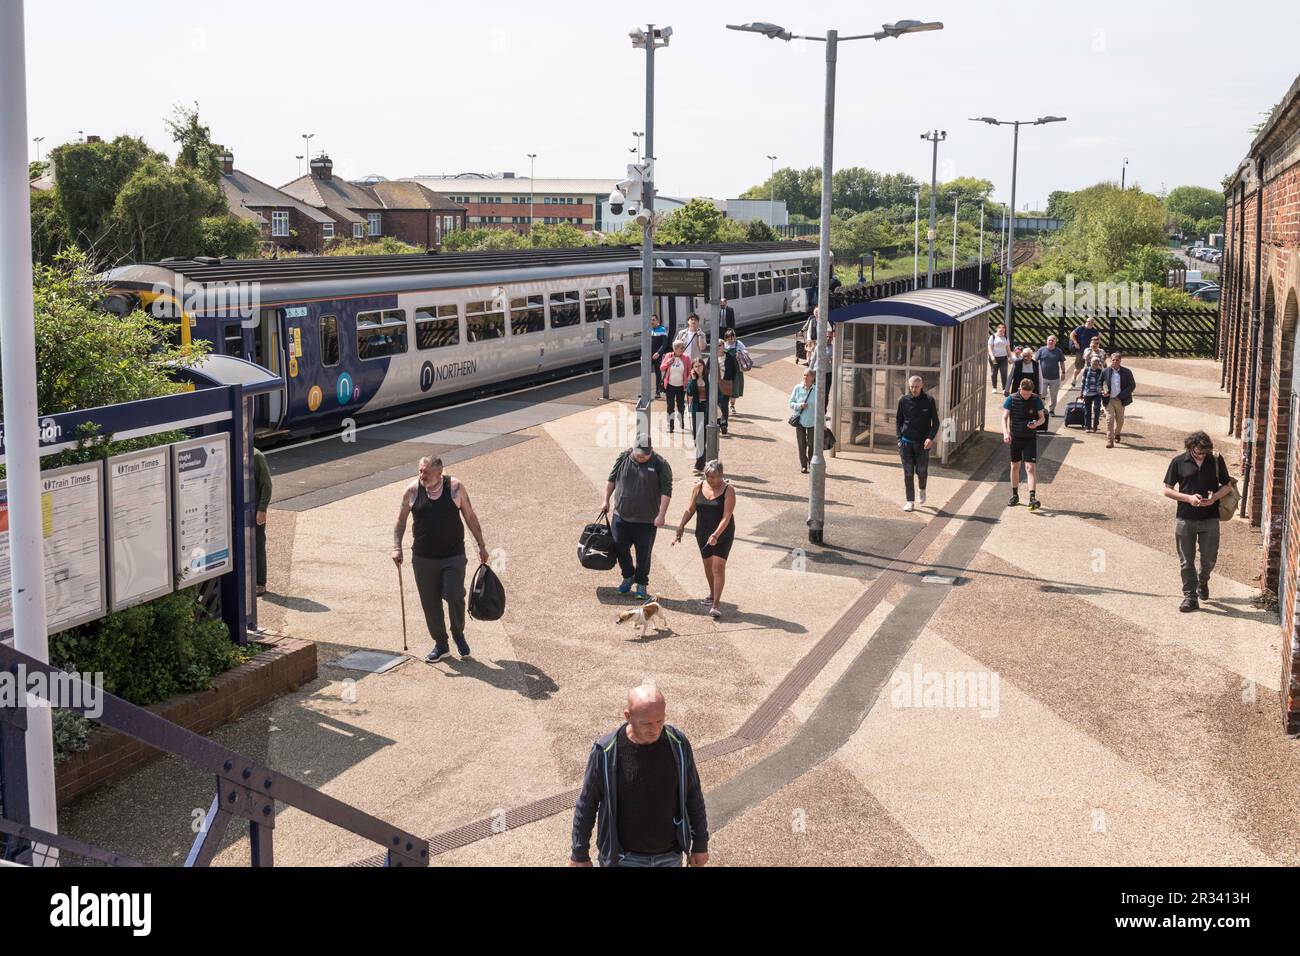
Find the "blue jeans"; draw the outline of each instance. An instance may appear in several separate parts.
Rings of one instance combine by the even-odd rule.
[[[669,853],[655,854],[646,854],[627,852],[620,853],[619,860],[616,866],[623,867],[682,867],[682,856],[680,852],[674,851]]]
[[[624,579],[634,578],[636,584],[643,586],[648,585],[652,552],[657,530],[653,523],[628,522],[615,513],[612,523],[612,533],[618,565]],[[633,551],[635,551],[635,564],[633,560]]]

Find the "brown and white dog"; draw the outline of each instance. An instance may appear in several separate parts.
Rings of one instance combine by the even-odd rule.
[[[640,629],[640,636],[643,640],[652,626],[657,630],[661,627],[667,629],[666,619],[661,606],[658,602],[659,595],[655,594],[650,602],[639,607],[620,612],[616,620],[619,625],[631,619]]]

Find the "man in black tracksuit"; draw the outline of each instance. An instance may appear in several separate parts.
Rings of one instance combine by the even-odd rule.
[[[588,760],[581,791],[576,803],[571,836],[570,866],[590,866],[589,843],[595,825],[598,856],[601,867],[681,867],[682,853],[689,853],[691,866],[705,866],[708,861],[708,829],[703,793],[690,744],[683,733],[665,722],[666,705],[662,694],[651,685],[632,690],[624,715],[627,723],[596,741]]]
[[[924,392],[922,378],[915,374],[908,380],[908,392],[900,399],[896,413],[896,434],[904,475],[906,498],[903,511],[912,512],[915,506],[914,477],[920,493],[919,504],[925,504],[929,453],[940,426],[937,404],[931,396]]]
[[[1037,511],[1040,506],[1036,492],[1037,435],[1046,426],[1046,408],[1034,391],[1034,381],[1027,377],[1019,379],[1018,388],[1004,402],[1003,423],[1004,443],[1010,446],[1010,476],[1012,492],[1008,505],[1013,507],[1019,504],[1018,488],[1022,460],[1028,477],[1029,491],[1029,511]]]

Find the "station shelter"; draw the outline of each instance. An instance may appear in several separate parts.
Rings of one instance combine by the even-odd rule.
[[[982,295],[953,289],[938,288],[910,291],[872,301],[846,304],[829,313],[837,338],[834,354],[834,388],[830,395],[830,416],[836,439],[834,455],[897,449],[895,416],[911,375],[920,375],[925,390],[935,398],[942,424],[937,439],[939,461],[946,463],[967,440],[983,429],[989,377],[987,343],[989,335],[987,313],[998,306]]]

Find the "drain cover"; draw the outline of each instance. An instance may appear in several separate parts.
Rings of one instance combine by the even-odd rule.
[[[958,581],[956,577],[933,574],[926,574],[921,577],[922,583],[949,585],[953,585]]]
[[[403,655],[393,655],[388,653],[362,650],[354,652],[333,662],[333,666],[370,673],[382,674],[396,666],[406,659]]]

